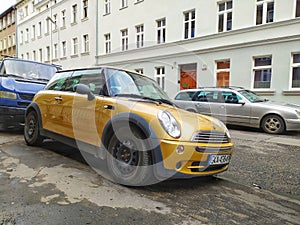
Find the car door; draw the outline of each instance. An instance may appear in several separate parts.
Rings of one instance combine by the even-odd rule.
[[[223,91],[222,93],[224,100],[225,107],[225,111],[226,115],[223,117],[227,117],[225,122],[229,124],[240,125],[249,125],[250,121],[251,111],[251,105],[241,96],[237,93],[233,91]]]
[[[65,103],[72,100],[72,96],[68,97],[68,93],[65,92],[65,86],[67,81],[73,72],[69,71],[56,74],[53,80],[47,86],[43,93],[41,100],[38,99],[38,102],[42,117],[42,124],[43,128],[49,131],[60,134],[65,135],[69,132],[66,128],[70,118],[65,117],[64,112],[65,114],[64,107]]]
[[[103,88],[105,83],[105,78],[102,69],[97,69],[83,70],[75,71],[72,77],[73,82],[73,86],[77,84],[83,84],[87,85],[95,96],[94,100],[88,100],[87,95],[77,94],[79,93],[74,93],[74,97],[72,105],[66,104],[65,107],[65,112],[71,112],[66,114],[71,114],[71,119],[67,127],[72,128],[73,134],[73,138],[77,140],[97,146],[99,146],[100,140],[100,133],[99,131],[103,125],[102,122],[103,118],[104,104]]]
[[[203,90],[198,94],[194,100],[196,101],[195,106],[196,104],[197,112],[211,116],[215,117],[221,120],[226,120],[226,110],[225,108],[223,99],[220,91],[216,90]]]

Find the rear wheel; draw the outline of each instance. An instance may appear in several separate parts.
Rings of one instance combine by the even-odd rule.
[[[42,144],[44,138],[40,135],[39,124],[37,113],[34,111],[30,111],[26,116],[25,120],[24,135],[25,142],[29,145],[34,146],[38,146]]]
[[[151,163],[151,155],[147,149],[147,145],[145,140],[143,140],[143,136],[140,131],[136,129],[128,131],[128,129],[120,128],[116,134],[114,134],[110,141],[108,148],[109,153],[107,157],[107,165],[108,171],[113,181],[120,183],[124,185],[135,186],[147,185],[153,182],[153,175]]]
[[[280,116],[276,115],[269,115],[265,117],[262,122],[262,128],[265,132],[273,134],[280,134],[284,132],[285,130],[285,125],[283,120]]]

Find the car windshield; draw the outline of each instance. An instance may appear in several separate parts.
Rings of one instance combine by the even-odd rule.
[[[111,96],[123,96],[142,97],[161,100],[163,99],[168,100],[170,99],[167,95],[159,86],[155,81],[145,76],[121,70],[109,69],[107,70],[108,80],[108,84]]]
[[[267,100],[259,96],[253,92],[249,90],[241,90],[238,92],[251,102],[253,103],[256,102],[263,102]]]
[[[4,65],[1,70],[1,74],[10,76],[14,76],[26,79],[39,80],[47,81],[56,73],[57,69],[55,66],[51,65],[43,64],[36,62],[18,60],[12,59],[13,60],[7,59],[3,61]]]

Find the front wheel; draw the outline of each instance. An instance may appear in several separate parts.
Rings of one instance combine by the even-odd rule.
[[[110,141],[110,143],[108,147],[107,164],[108,171],[113,181],[124,185],[133,186],[140,186],[147,185],[153,183],[153,177],[151,155],[147,146],[146,141],[141,133],[136,129],[128,131],[128,129],[120,128],[116,134],[114,134]]]
[[[284,132],[285,130],[285,125],[283,120],[280,116],[274,115],[269,115],[265,117],[262,122],[262,129],[267,133],[276,134],[280,134]]]
[[[34,111],[30,111],[26,116],[25,121],[24,134],[24,138],[26,143],[31,146],[38,146],[42,144],[44,138],[40,135],[39,124],[37,113]]]

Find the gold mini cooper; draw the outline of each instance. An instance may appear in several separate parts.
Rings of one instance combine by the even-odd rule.
[[[45,138],[50,138],[78,148],[86,154],[99,158],[98,163],[106,166],[101,166],[101,170],[105,170],[103,174],[108,175],[110,179],[121,184],[135,186],[152,184],[173,177],[205,175],[213,175],[227,170],[233,151],[233,144],[226,126],[215,118],[182,110],[169,100],[166,94],[155,81],[143,75],[131,71],[107,67],[83,68],[82,69],[59,71],[49,82],[45,89],[37,93],[26,111],[24,135],[25,140],[28,145],[40,145]]]

